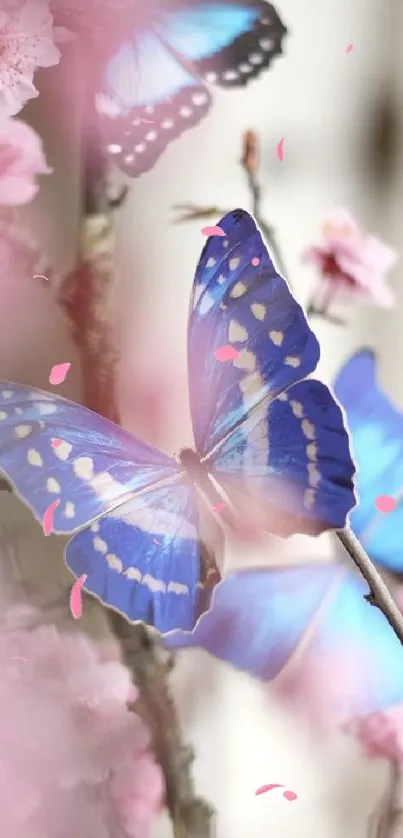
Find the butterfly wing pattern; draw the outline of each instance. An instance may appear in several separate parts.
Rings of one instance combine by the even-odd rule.
[[[364,713],[386,708],[403,700],[403,649],[379,609],[369,607],[363,596],[366,592],[366,586],[361,579],[336,562],[312,562],[304,564],[273,569],[255,568],[229,574],[214,589],[210,611],[203,614],[192,632],[173,631],[164,641],[166,648],[175,651],[187,648],[201,648],[223,661],[266,682],[273,682],[281,689],[286,679],[303,678],[310,660],[328,667],[328,674],[334,660],[340,665],[340,652],[345,656],[347,650],[353,663],[344,680],[338,667],[334,700],[333,712],[340,714]]]
[[[197,453],[226,488],[236,474],[238,488],[262,499],[268,509],[271,491],[275,500],[275,514],[267,517],[266,526],[280,532],[317,532],[333,526],[341,527],[354,501],[352,477],[354,471],[340,409],[325,386],[313,380],[299,381],[317,365],[319,346],[285,281],[278,275],[251,215],[238,209],[220,221],[225,237],[210,237],[200,258],[192,294],[188,344],[190,398]],[[133,620],[146,620],[163,633],[178,629],[189,631],[208,604],[205,590],[214,584],[203,579],[194,478],[166,456],[105,419],[60,397],[25,386],[0,382],[0,467],[40,521],[52,501],[58,499],[53,528],[56,533],[76,533],[66,547],[66,563],[76,576],[87,575],[84,588]],[[227,341],[240,348],[238,358],[225,366],[215,360],[214,348]],[[250,260],[258,255],[258,268]]]
[[[195,276],[189,321],[188,350],[190,401],[196,445],[215,478],[233,500],[236,493],[246,491],[262,509],[266,528],[280,535],[298,532],[317,533],[327,528],[341,528],[355,500],[352,481],[354,469],[341,411],[327,387],[317,380],[302,380],[315,369],[319,358],[319,345],[307,322],[305,314],[292,295],[285,280],[278,274],[252,217],[244,210],[234,210],[218,223],[226,236],[211,237],[204,247]],[[221,345],[230,345],[238,352],[238,356],[225,364],[215,360],[214,351]]]
[[[133,620],[145,619],[163,632],[178,627],[191,629],[197,615],[197,596],[200,562],[196,503],[192,487],[182,482],[178,465],[167,456],[138,440],[118,426],[81,406],[54,395],[21,385],[2,382],[0,386],[0,468],[40,521],[50,503],[56,499],[60,501],[54,512],[53,527],[54,533],[71,533],[82,529],[69,542],[66,549],[66,564],[76,575],[87,574],[85,589]],[[51,445],[54,439],[63,440],[56,448]]]
[[[357,487],[359,502],[349,515],[351,527],[374,561],[391,571],[403,572],[402,531],[403,527],[403,414],[396,408],[377,384],[376,375],[376,358],[372,350],[361,350],[348,360],[336,379],[335,392],[345,410],[351,435],[357,467]],[[388,495],[396,499],[397,504],[394,510],[386,515],[376,509],[375,502],[378,495]]]
[[[195,125],[206,115],[211,105],[211,96],[207,85],[211,83],[224,87],[241,87],[270,65],[272,59],[282,51],[282,41],[286,30],[273,6],[264,0],[202,0],[196,3],[191,0],[164,0],[155,11],[144,11],[136,21],[136,10],[131,24],[132,34],[126,38],[108,61],[99,93],[96,98],[101,133],[107,150],[119,167],[131,177],[136,177],[151,169],[170,142]]]

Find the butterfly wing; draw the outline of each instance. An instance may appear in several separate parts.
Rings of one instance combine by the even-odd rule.
[[[334,711],[365,712],[386,707],[403,700],[403,649],[380,611],[370,607],[363,597],[365,586],[357,577],[335,563],[312,563],[269,570],[260,568],[229,574],[214,590],[211,610],[201,616],[193,632],[174,632],[164,641],[167,648],[174,650],[197,647],[205,650],[219,659],[264,681],[278,680],[278,685],[299,673],[302,677],[309,661],[325,662],[332,673],[332,662],[342,650],[348,649],[357,664],[349,672],[348,683],[342,683]],[[341,673],[334,667],[335,688]]]
[[[182,482],[180,472],[174,461],[150,446],[144,444],[118,426],[81,406],[54,395],[13,383],[1,382],[0,387],[0,469],[10,479],[20,496],[40,521],[53,500],[59,501],[53,515],[53,531],[68,534],[91,524],[72,538],[66,549],[66,563],[76,575],[87,574],[85,588],[107,604],[121,611],[132,620],[146,619],[162,631],[167,631],[174,627],[191,628],[198,614],[198,589],[200,566],[200,550],[197,529],[197,510],[192,488]],[[54,447],[55,439],[61,443]]]
[[[152,168],[169,143],[187,130],[197,125],[209,110],[211,103],[210,94],[204,82],[209,81],[225,86],[241,86],[269,65],[273,57],[281,52],[282,37],[286,31],[272,5],[261,0],[222,0],[194,3],[190,0],[179,0],[174,4],[164,1],[156,11],[144,12],[137,23],[133,22],[131,34],[119,47],[108,63],[96,102],[102,136],[107,149],[119,167],[133,178]]]
[[[117,53],[109,62],[104,80],[102,93],[96,97],[96,105],[99,117],[100,130],[106,149],[120,169],[132,177],[137,177],[152,168],[169,143],[188,129],[198,124],[210,108],[211,98],[208,89],[182,66],[156,35],[149,32],[136,36],[130,41],[123,43]]]
[[[141,491],[163,479],[174,482],[179,479],[180,472],[174,461],[150,446],[146,445],[110,421],[79,405],[53,394],[15,383],[0,382],[0,469],[10,480],[21,497],[29,505],[40,522],[50,503],[57,498],[60,502],[54,514],[54,532],[63,533],[72,532],[129,499],[133,493]],[[52,441],[61,440],[61,445],[53,448]]]
[[[179,0],[174,14],[163,12],[158,27],[159,34],[178,54],[186,59],[196,70],[198,76],[207,82],[225,87],[236,87],[245,85],[250,79],[256,77],[263,70],[269,67],[274,57],[281,54],[283,38],[287,31],[274,7],[265,0],[207,0],[195,3],[190,0]]]
[[[127,501],[108,513],[72,538],[66,548],[66,564],[76,576],[87,575],[84,587],[103,602],[125,615],[131,621],[141,620],[156,627],[160,632],[168,632],[175,628],[192,629],[199,614],[199,599],[200,553],[196,502],[191,487],[181,483],[172,486],[159,486]]]
[[[376,380],[376,359],[373,351],[363,350],[354,355],[344,366],[335,383],[335,392],[345,410],[357,466],[357,486],[359,502],[349,515],[352,528],[371,556],[377,563],[391,571],[403,571],[403,556],[401,534],[403,527],[403,429],[403,415],[391,402],[379,387]],[[396,499],[397,505],[394,510],[386,515],[375,508],[375,501],[379,495],[388,495]]]
[[[327,388],[318,382],[300,381],[315,369],[319,358],[319,346],[302,310],[292,295],[285,280],[278,274],[252,217],[241,209],[225,216],[219,225],[226,235],[210,237],[203,250],[195,276],[188,333],[189,384],[192,416],[197,449],[226,491],[247,490],[255,499],[267,500],[263,514],[269,528],[281,534],[298,531],[318,532],[327,527],[343,527],[347,513],[355,501],[352,484],[353,466],[341,412]],[[214,355],[221,345],[234,350],[235,357],[223,364]],[[273,500],[271,514],[268,505],[269,497]]]

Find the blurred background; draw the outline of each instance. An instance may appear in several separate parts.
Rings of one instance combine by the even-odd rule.
[[[301,252],[318,238],[324,215],[336,205],[350,209],[364,230],[375,232],[400,253],[403,224],[403,5],[395,0],[304,0],[277,0],[276,6],[289,32],[285,42],[285,57],[276,59],[270,71],[242,91],[214,91],[214,106],[207,120],[171,145],[152,171],[130,185],[130,197],[116,216],[119,277],[119,329],[121,349],[117,386],[122,424],[170,453],[191,442],[185,345],[189,292],[203,240],[200,221],[177,224],[173,206],[180,203],[251,209],[251,200],[240,164],[244,130],[256,130],[261,144],[262,215],[275,227],[295,296],[306,304],[315,281],[312,269],[301,264]],[[218,838],[243,838],[245,831],[256,838],[332,838],[367,835],[367,817],[384,790],[387,777],[384,766],[363,761],[356,746],[337,733],[322,741],[281,705],[268,688],[199,651],[181,651],[172,679],[186,738],[196,749],[195,775],[197,790],[216,806]],[[0,376],[46,388],[52,365],[71,361],[71,369],[60,393],[78,399],[81,379],[77,352],[70,338],[68,324],[56,302],[57,278],[73,266],[76,254],[79,217],[81,159],[75,91],[80,69],[73,45],[65,45],[60,66],[37,75],[42,95],[21,114],[41,133],[53,175],[42,180],[39,198],[24,212],[24,218],[44,246],[56,273],[50,282],[0,275]],[[72,581],[63,564],[63,539],[45,536],[15,496],[0,493],[1,540],[4,546],[2,597],[13,591],[43,605],[56,602]],[[318,376],[329,383],[353,349],[369,345],[378,352],[380,382],[403,409],[403,377],[398,373],[403,356],[403,267],[401,261],[391,277],[397,306],[391,311],[351,306],[348,310],[349,325],[345,329],[319,320],[312,324],[323,346]],[[315,541],[299,538],[275,547],[279,555],[328,556],[332,544],[327,536]],[[78,627],[102,636],[108,632],[101,607],[89,605]],[[286,802],[278,789],[256,798],[254,791],[264,783],[281,783],[298,794],[297,802]],[[250,548],[249,563],[265,563],[265,548]],[[226,568],[239,564],[238,551],[230,546],[226,554]],[[277,160],[276,145],[284,137],[284,161]],[[169,825],[160,823],[160,835],[169,835]]]

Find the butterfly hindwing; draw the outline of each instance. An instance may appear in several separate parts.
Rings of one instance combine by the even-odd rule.
[[[335,392],[344,408],[352,438],[353,450],[357,466],[357,480],[358,502],[349,517],[352,528],[371,556],[377,563],[392,571],[403,571],[403,554],[401,534],[403,529],[403,415],[392,403],[378,385],[376,378],[376,357],[372,351],[362,350],[347,361],[335,381]],[[378,511],[375,505],[376,499],[383,495],[389,495],[397,501],[395,509],[387,514]]]
[[[59,500],[53,519],[55,532],[67,533],[79,528],[123,502],[132,494],[163,479],[178,480],[179,470],[174,461],[155,449],[143,443],[110,421],[79,405],[53,394],[15,383],[0,382],[0,469],[11,481],[23,500],[27,503],[40,522],[51,501]],[[54,440],[62,441],[56,448],[52,444]]]
[[[214,456],[211,469],[214,476],[240,510],[245,510],[244,502],[239,499],[237,504],[234,494],[246,491],[252,502],[252,514],[260,527],[282,536],[299,532],[317,534],[325,529],[342,527],[355,499],[352,480],[354,472],[341,411],[327,387],[319,381],[311,379],[295,384],[268,404],[254,410],[223,444]]]
[[[175,628],[192,629],[198,615],[200,560],[196,499],[190,486],[180,483],[173,486],[160,486],[124,503],[73,537],[66,548],[66,564],[77,577],[86,574],[85,589],[98,597],[102,602],[127,616],[129,620],[141,620],[156,627],[160,632],[168,632]]]
[[[363,713],[384,708],[403,700],[403,649],[380,610],[370,607],[364,598],[366,586],[360,579],[335,562],[323,564],[317,562],[272,569],[257,568],[229,574],[214,590],[211,610],[201,616],[193,632],[174,632],[164,641],[168,649],[176,650],[195,647],[204,649],[216,657],[264,681],[275,681],[280,689],[286,679],[301,678],[301,688],[308,665],[323,667],[325,681],[334,678],[334,712],[339,713]],[[348,655],[351,666],[346,668],[346,681],[342,680],[340,669],[341,657]]]
[[[96,97],[101,132],[106,149],[120,168],[131,177],[136,177],[152,168],[169,143],[188,129],[195,126],[206,114],[211,104],[211,98],[208,89],[175,59],[158,37],[151,33],[137,36],[135,43],[129,42],[122,44],[116,55],[110,60],[104,80],[102,93]]]

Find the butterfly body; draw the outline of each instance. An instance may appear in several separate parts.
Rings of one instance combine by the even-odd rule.
[[[355,500],[352,478],[355,471],[341,412],[327,387],[314,379],[302,380],[314,370],[319,356],[318,344],[284,279],[278,274],[252,216],[236,209],[219,222],[226,236],[209,238],[203,249],[193,282],[188,331],[189,391],[195,450],[183,449],[176,461],[93,412],[56,395],[15,383],[0,382],[0,468],[41,522],[52,502],[59,501],[53,515],[53,532],[74,534],[66,548],[66,564],[77,577],[86,576],[85,589],[133,621],[144,620],[165,633],[175,629],[191,630],[200,614],[200,587],[208,577],[217,581],[217,574],[205,572],[199,532],[198,492],[212,508],[229,500],[220,515],[224,522],[240,518],[247,526],[249,517],[265,529],[280,535],[302,532],[313,534],[342,526]],[[218,361],[214,349],[228,343],[238,350],[227,364]]]

